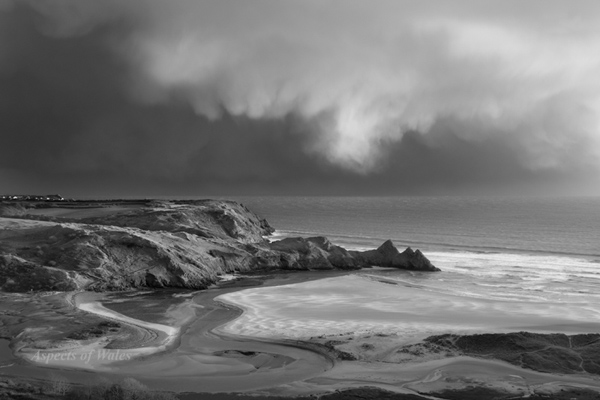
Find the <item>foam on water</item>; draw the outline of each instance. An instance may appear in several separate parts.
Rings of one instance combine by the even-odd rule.
[[[600,228],[600,198],[515,198],[437,197],[372,198],[362,197],[334,198],[312,197],[263,197],[239,199],[265,217],[278,229],[271,240],[277,240],[290,236],[327,236],[333,243],[351,250],[374,249],[390,238],[401,251],[408,246],[421,249],[433,263],[444,271],[439,274],[431,274],[426,280],[417,273],[371,272],[392,279],[400,279],[429,290],[476,298],[539,302],[551,300],[571,304],[600,303]]]
[[[600,294],[596,289],[600,284],[599,263],[581,258],[516,254],[456,252],[430,252],[426,254],[433,264],[441,268],[443,272],[429,277],[426,284],[430,290],[459,295],[467,297],[506,300],[540,302],[551,301],[574,305],[594,302],[600,304]],[[413,284],[422,284],[422,275],[408,274],[392,271],[386,273],[372,272],[377,275],[385,275],[387,279]]]

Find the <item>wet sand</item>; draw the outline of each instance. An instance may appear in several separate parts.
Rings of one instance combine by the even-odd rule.
[[[73,295],[67,295],[67,300],[73,304],[77,309],[117,322],[126,326],[122,329],[132,338],[126,347],[114,349],[108,346],[115,338],[103,337],[80,341],[70,340],[57,341],[47,348],[39,348],[39,346],[24,346],[18,349],[18,355],[32,363],[63,368],[74,368],[78,369],[111,371],[114,364],[121,362],[126,362],[144,356],[165,351],[173,346],[181,330],[178,326],[168,326],[149,322],[127,316],[104,307],[101,302],[106,296],[99,293],[81,292]],[[180,319],[178,323],[183,325],[189,322],[194,314],[192,309],[196,306],[190,300],[181,304],[177,308]]]
[[[266,338],[287,338],[329,344],[356,357],[353,361],[336,361],[335,366],[317,377],[290,385],[286,389],[286,394],[304,394],[310,389],[317,392],[369,385],[403,393],[425,393],[446,390],[460,390],[474,384],[483,387],[509,392],[515,395],[531,393],[535,390],[559,390],[570,385],[600,389],[600,382],[597,377],[585,374],[564,375],[544,373],[523,369],[502,361],[445,354],[422,354],[405,361],[397,355],[404,345],[417,342],[427,336],[443,333],[509,332],[526,328],[540,332],[555,332],[560,325],[566,333],[598,332],[599,325],[588,321],[596,315],[587,310],[572,311],[559,303],[543,302],[535,303],[479,299],[434,292],[422,287],[384,283],[364,272],[364,276],[353,275],[265,288],[254,288],[222,295],[216,299],[244,308],[244,315],[219,328],[219,332]]]
[[[468,334],[472,333],[528,331],[544,333],[557,332],[556,328],[562,325],[561,333],[591,333],[600,331],[600,324],[589,324],[598,318],[597,312],[583,307],[575,308],[568,304],[547,301],[531,302],[477,298],[438,292],[425,286],[421,287],[411,284],[391,284],[385,280],[365,273],[361,275],[351,275],[267,288],[254,288],[221,295],[216,299],[243,308],[245,314],[220,328],[219,332],[265,338],[292,338],[304,340],[321,335],[331,336],[348,333],[361,334],[376,333],[393,334],[403,337],[407,342],[428,336],[445,333]]]
[[[73,343],[42,350],[51,353],[72,353],[75,359],[34,359],[39,349],[23,347],[16,353],[44,371],[59,368],[65,376],[73,376],[80,381],[82,376],[77,370],[91,370],[97,376],[105,376],[111,379],[128,376],[136,378],[153,389],[180,391],[225,392],[258,390],[304,380],[317,376],[333,366],[333,361],[328,354],[311,345],[299,342],[282,340],[264,340],[234,335],[212,333],[213,329],[241,315],[241,309],[212,300],[220,294],[241,290],[251,281],[253,286],[264,279],[260,277],[238,282],[228,282],[225,288],[215,288],[195,293],[190,297],[184,293],[173,293],[173,298],[180,302],[184,299],[180,306],[170,308],[162,320],[177,321],[177,326],[145,321],[135,318],[135,311],[128,315],[109,309],[116,295],[86,292],[75,294],[71,302],[80,309],[119,322],[133,334],[125,348],[114,349],[102,338],[81,344]],[[306,273],[302,274],[284,274],[269,278],[266,285],[305,281],[322,277],[322,273]],[[27,371],[28,376],[37,368],[32,365],[19,365],[8,373]],[[103,355],[107,350],[114,354],[118,351],[122,358],[131,357],[120,361]],[[119,301],[126,303],[129,299],[123,294]],[[338,272],[324,274],[332,276],[343,274]],[[80,358],[91,352],[92,358]]]
[[[466,357],[432,357],[405,363],[377,358],[352,361],[337,360],[323,345],[325,341],[341,339],[338,347],[361,354],[368,353],[363,344],[388,346],[382,353],[391,353],[402,344],[435,331],[477,330],[508,329],[525,322],[542,330],[565,323],[564,319],[552,315],[550,305],[537,311],[538,320],[530,316],[533,311],[524,306],[521,318],[493,302],[462,301],[414,287],[401,287],[371,280],[367,270],[358,272],[323,272],[284,274],[226,283],[224,288],[214,288],[192,294],[176,293],[170,295],[180,305],[169,307],[162,318],[136,318],[136,307],[127,308],[132,296],[87,293],[75,296],[75,302],[84,309],[139,329],[136,338],[123,351],[135,352],[133,359],[120,362],[103,362],[96,365],[94,376],[132,377],[154,389],[182,392],[242,392],[275,395],[306,395],[352,387],[373,386],[401,393],[432,392],[447,389],[459,389],[475,384],[525,394],[533,388],[555,388],[565,385],[600,388],[600,381],[588,375],[557,375],[525,370],[504,362]],[[74,365],[46,365],[36,370],[60,368],[66,376],[81,378]],[[586,324],[575,326],[568,322],[571,329],[584,329]],[[111,298],[124,306],[111,305]]]
[[[146,358],[142,362],[129,364],[127,370],[128,374],[154,388],[166,390],[209,392],[256,391],[289,384],[318,376],[334,365],[334,360],[324,351],[305,343],[293,340],[263,339],[233,334],[215,332],[216,328],[240,316],[243,312],[240,308],[224,304],[213,299],[220,294],[239,291],[240,287],[231,287],[226,289],[209,289],[194,296],[194,302],[202,307],[196,308],[196,319],[184,331],[177,348],[166,357],[155,356]],[[267,280],[266,286],[278,285],[284,282],[298,282],[317,279],[323,274],[306,273],[283,275]],[[331,275],[341,275],[337,272]]]

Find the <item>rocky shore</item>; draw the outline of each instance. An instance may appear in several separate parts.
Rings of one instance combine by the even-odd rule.
[[[14,292],[59,290],[120,290],[145,287],[152,288],[172,287],[176,288],[203,289],[218,281],[220,276],[231,273],[270,270],[316,270],[357,269],[370,266],[378,266],[427,271],[438,271],[421,252],[409,248],[401,253],[389,240],[377,249],[363,252],[349,251],[333,244],[325,237],[301,238],[287,238],[273,243],[265,238],[275,230],[266,221],[237,202],[208,200],[194,201],[150,201],[131,201],[13,202],[7,201],[0,203],[0,290]]]
[[[237,202],[208,200],[190,201],[121,200],[113,201],[16,201],[12,199],[0,202],[0,337],[6,338],[5,352],[24,355],[24,350],[79,354],[90,348],[134,354],[136,350],[165,349],[165,343],[175,343],[178,351],[128,364],[125,372],[147,382],[148,387],[132,378],[90,384],[77,382],[67,364],[58,376],[45,366],[26,365],[27,371],[47,371],[41,379],[27,379],[27,372],[14,377],[1,374],[20,360],[12,359],[0,373],[0,398],[124,398],[205,399],[275,399],[281,393],[298,398],[345,399],[596,399],[600,390],[600,336],[594,333],[570,335],[521,332],[480,334],[428,334],[407,343],[405,334],[444,322],[438,333],[459,332],[448,328],[454,319],[474,323],[486,318],[486,299],[466,300],[405,285],[374,275],[376,270],[351,272],[371,266],[426,272],[412,275],[425,278],[445,276],[426,273],[440,271],[417,249],[400,250],[389,240],[373,250],[356,251],[337,246],[324,237],[299,237],[270,241],[273,230],[269,223]],[[276,332],[273,338],[262,337],[251,330],[253,326],[261,332]],[[311,327],[320,332],[316,337],[300,335]],[[197,292],[170,290],[135,290],[137,289],[207,289]],[[230,333],[217,329],[235,321]],[[78,295],[91,297],[74,307]],[[347,308],[344,302],[353,297],[360,299]],[[113,363],[96,364],[110,371]],[[174,390],[181,393],[159,393],[155,390]],[[482,328],[479,332],[507,332]],[[198,386],[208,393],[192,393]],[[335,326],[345,328],[339,333],[332,333]],[[182,338],[179,331],[194,332]],[[227,281],[222,278],[234,275],[237,279]],[[376,330],[379,322],[387,332]],[[135,319],[142,308],[145,316]],[[276,272],[305,271],[300,274]]]

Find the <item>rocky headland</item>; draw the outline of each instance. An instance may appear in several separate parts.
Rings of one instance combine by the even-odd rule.
[[[426,271],[438,271],[419,250],[407,249],[400,253],[389,239],[377,249],[362,252],[350,251],[333,244],[325,237],[301,238],[288,238],[272,242],[265,238],[275,230],[268,223],[241,204],[229,201],[202,200],[196,201],[70,201],[66,202],[6,201],[0,203],[0,290],[14,292],[58,290],[119,290],[144,287],[153,288],[171,287],[176,288],[203,289],[218,281],[220,276],[231,273],[270,270],[310,270],[357,269],[370,266],[377,266]]]

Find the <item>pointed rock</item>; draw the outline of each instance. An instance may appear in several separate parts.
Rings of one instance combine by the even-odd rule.
[[[437,267],[433,266],[430,261],[426,258],[420,250],[413,251],[409,246],[405,251],[399,254],[395,257],[392,263],[392,267],[411,270],[424,271],[440,271]]]
[[[399,252],[398,250],[391,240],[388,239],[388,240],[384,242],[381,246],[379,246],[376,250],[381,256],[386,258],[388,257],[392,257],[400,253]]]

